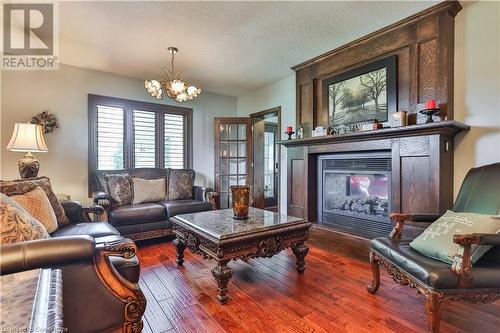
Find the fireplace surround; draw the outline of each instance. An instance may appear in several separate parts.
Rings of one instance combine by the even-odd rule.
[[[391,204],[392,198],[391,171],[391,151],[385,152],[368,152],[345,154],[320,154],[317,159],[318,175],[317,180],[318,184],[317,203],[318,211],[317,215],[319,223],[352,233],[363,229],[364,234],[370,237],[386,235],[390,232],[391,224],[389,217],[392,208]]]

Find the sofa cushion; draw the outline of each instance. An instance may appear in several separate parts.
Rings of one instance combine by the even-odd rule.
[[[166,180],[163,178],[150,180],[136,177],[132,177],[133,195],[133,200],[132,204],[136,205],[137,204],[151,202],[157,202],[162,201],[166,199]]]
[[[128,205],[132,203],[132,198],[133,196],[132,191],[131,178],[130,174],[126,173],[122,173],[120,174],[104,174],[104,178],[106,182],[107,192],[116,203],[120,205]]]
[[[8,196],[24,194],[32,190],[38,186],[42,188],[46,194],[51,204],[57,219],[57,221],[60,226],[69,224],[69,221],[65,213],[63,208],[59,202],[51,187],[50,179],[46,177],[40,177],[38,178],[34,178],[10,181],[0,181],[0,191]]]
[[[195,176],[196,174],[194,170],[186,169],[174,169],[170,171],[168,181],[168,200],[193,199],[193,191]]]
[[[373,249],[418,280],[435,289],[450,289],[459,288],[457,275],[451,271],[450,265],[437,260],[432,259],[421,254],[410,247],[409,244],[411,240],[392,240],[386,237],[372,239],[371,246]],[[486,261],[480,260],[473,268],[473,273],[472,288],[500,288],[500,279],[498,279],[498,266]]]
[[[54,211],[47,196],[41,187],[37,186],[36,188],[26,193],[19,195],[14,195],[10,197],[17,202],[21,206],[34,218],[38,221],[44,226],[48,233],[51,233],[58,229],[57,219],[55,215]]]
[[[208,202],[196,200],[172,200],[168,201],[165,201],[160,204],[164,205],[167,211],[167,218],[169,219],[175,215],[191,213],[212,210],[212,205]]]
[[[452,241],[455,234],[472,234],[477,233],[494,234],[500,232],[500,216],[493,216],[466,212],[456,213],[448,210],[446,213],[428,227],[423,233],[410,243],[411,247],[422,254],[431,258],[442,261],[451,265],[455,255],[458,253],[460,246]],[[471,252],[471,261],[474,263],[492,247],[485,245],[472,245]]]
[[[104,222],[85,222],[81,223],[71,224],[62,228],[60,228],[51,235],[54,237],[59,237],[75,235],[87,235],[91,236],[95,238],[106,236],[115,235],[121,235],[113,226],[108,223]]]
[[[35,219],[23,208],[12,199],[5,195],[0,193],[0,244],[9,244],[40,239],[50,238],[50,236],[43,225]]]
[[[109,220],[111,224],[116,225],[124,225],[144,223],[150,222],[154,222],[166,220],[166,216],[165,207],[160,204],[156,203],[143,203],[141,204],[134,205],[116,206],[111,208],[109,215]]]

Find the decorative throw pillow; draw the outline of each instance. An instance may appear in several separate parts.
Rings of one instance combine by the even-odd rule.
[[[59,202],[51,187],[50,179],[46,177],[40,177],[38,178],[34,178],[10,181],[0,181],[0,192],[8,196],[17,195],[21,195],[28,192],[34,190],[37,186],[41,187],[47,196],[52,207],[54,211],[57,221],[60,226],[69,224],[69,221],[65,213],[63,208]]]
[[[14,195],[10,197],[21,206],[34,218],[44,226],[48,233],[51,233],[57,230],[58,226],[56,217],[51,205],[49,201],[47,196],[41,187],[37,186],[36,188],[31,191],[21,195]]]
[[[114,201],[120,205],[128,205],[132,203],[132,194],[131,177],[129,173],[123,173],[119,174],[103,174],[106,184],[108,193]]]
[[[132,178],[133,190],[133,204],[136,204],[148,202],[157,202],[165,200],[166,196],[166,184],[164,178],[150,180],[141,178],[134,177]]]
[[[0,244],[9,244],[40,239],[51,238],[42,224],[35,219],[25,210],[12,199],[0,192]]]
[[[410,243],[411,247],[425,256],[451,264],[460,247],[459,245],[453,242],[453,235],[458,234],[485,233],[490,234],[500,233],[500,216],[495,216],[472,213],[456,213],[448,210],[446,213],[428,227],[423,233]],[[471,261],[474,263],[489,250],[491,246],[480,245],[482,246],[472,245]]]
[[[168,200],[193,199],[193,191],[195,176],[195,171],[188,169],[174,169],[169,171],[168,192]]]

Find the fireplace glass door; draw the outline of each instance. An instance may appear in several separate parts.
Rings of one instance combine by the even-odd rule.
[[[357,216],[366,218],[381,217],[387,218],[389,211],[389,175],[380,173],[365,173],[357,172],[353,173],[334,171],[325,171],[324,176],[323,211],[332,213]]]

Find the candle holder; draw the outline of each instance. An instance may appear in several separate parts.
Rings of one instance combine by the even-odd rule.
[[[239,185],[235,186],[229,186],[232,193],[232,202],[233,214],[234,214],[233,218],[239,220],[247,219],[248,217],[250,197],[250,186],[244,185]]]
[[[426,123],[432,123],[434,122],[433,117],[433,115],[437,114],[441,111],[440,110],[439,108],[431,108],[427,109],[424,109],[419,111],[420,113],[425,115],[427,116],[427,120]]]
[[[286,140],[290,140],[292,139],[292,135],[296,132],[292,131],[286,131],[288,132],[283,132],[288,135],[288,139]]]

